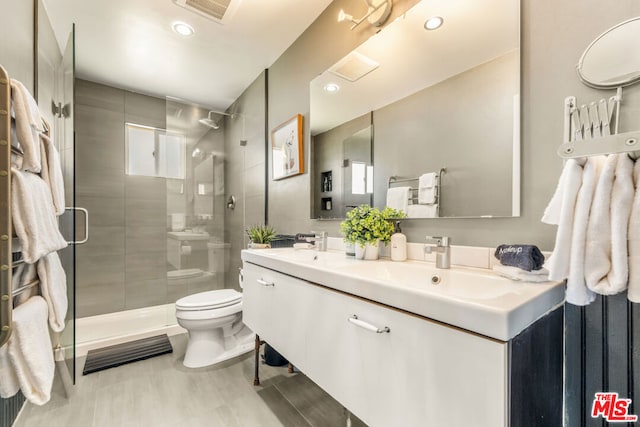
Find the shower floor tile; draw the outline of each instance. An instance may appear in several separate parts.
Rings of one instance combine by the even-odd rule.
[[[56,375],[51,401],[47,405],[40,407],[27,403],[13,427],[49,426],[77,427],[161,426],[279,427],[324,427],[346,425],[346,419],[341,406],[316,385],[301,374],[289,374],[286,367],[279,368],[261,365],[261,387],[253,387],[253,352],[215,366],[189,370],[182,365],[187,338],[184,334],[171,337],[173,353],[83,376],[84,358],[78,358],[76,384],[71,398],[66,397],[61,383]],[[320,399],[324,416],[318,417],[309,411],[309,406],[317,404]],[[365,425],[354,419],[354,427]]]

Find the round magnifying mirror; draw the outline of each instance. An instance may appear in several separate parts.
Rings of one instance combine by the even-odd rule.
[[[595,39],[586,49],[579,61],[577,68],[578,75],[583,82],[589,86],[597,88],[612,88],[630,85],[640,80],[640,17],[636,17],[618,24],[606,31]]]

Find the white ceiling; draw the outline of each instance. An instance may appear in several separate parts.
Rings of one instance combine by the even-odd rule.
[[[355,82],[349,82],[326,71],[311,82],[311,135],[326,131],[342,123],[382,107],[479,65],[518,49],[520,40],[520,13],[518,0],[423,0],[406,13],[354,50],[379,63],[380,67]],[[425,31],[423,25],[426,19],[433,16],[443,16],[444,24],[439,30]],[[337,93],[328,93],[322,89],[328,83],[337,83],[342,87]]]
[[[331,0],[234,0],[240,2],[236,12],[226,24],[220,24],[175,5],[172,0],[43,0],[60,46],[65,46],[72,23],[76,23],[76,68],[78,77],[144,93],[160,96],[172,96],[224,111],[255,79],[264,69],[269,67],[297,38],[331,2]],[[195,30],[195,35],[185,39],[172,31],[171,24],[177,20],[189,23]]]

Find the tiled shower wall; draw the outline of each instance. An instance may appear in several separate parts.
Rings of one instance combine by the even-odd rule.
[[[77,205],[89,210],[90,241],[77,248],[77,316],[82,317],[165,303],[167,299],[166,266],[166,179],[125,175],[125,123],[129,122],[161,128],[165,127],[166,108],[164,99],[142,95],[82,80],[76,80],[76,179]]]

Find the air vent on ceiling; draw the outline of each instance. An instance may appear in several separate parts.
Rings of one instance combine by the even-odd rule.
[[[186,9],[219,23],[224,23],[230,19],[236,11],[241,0],[173,0],[176,4]]]
[[[378,68],[380,64],[373,60],[357,52],[352,52],[346,56],[329,69],[330,72],[340,77],[352,82],[356,81]]]

